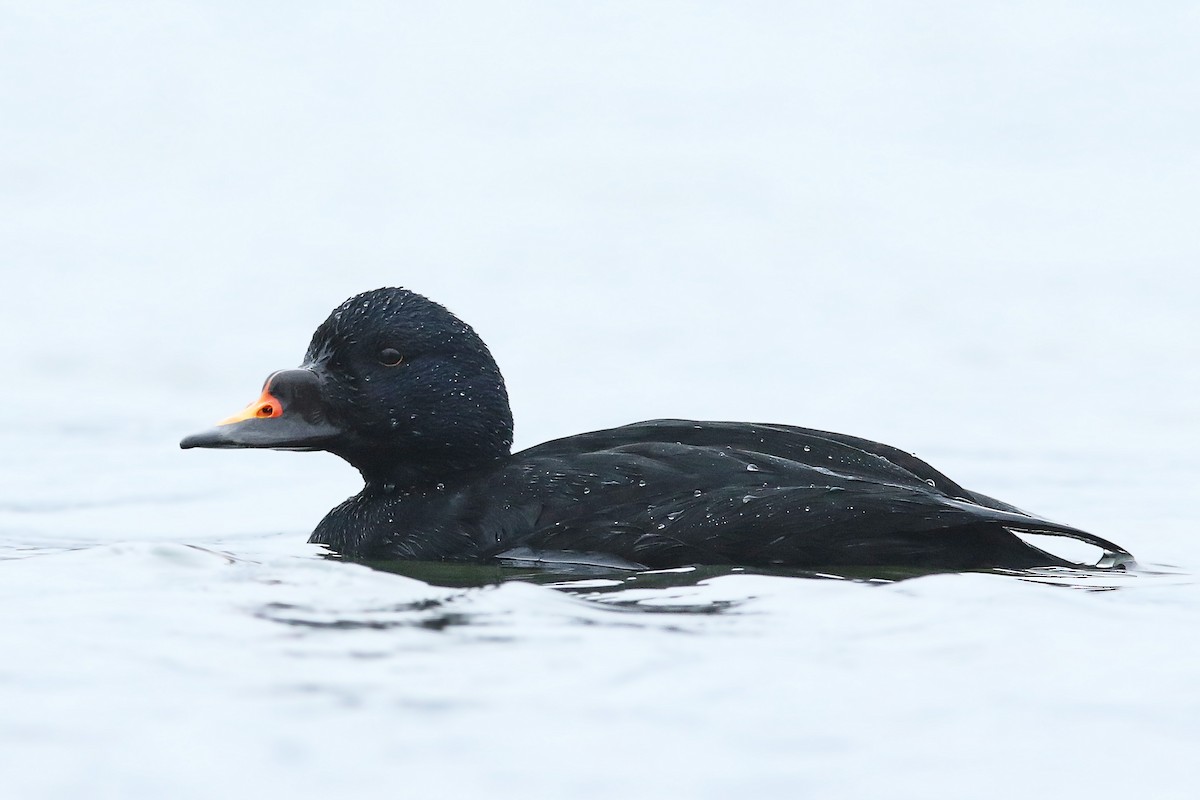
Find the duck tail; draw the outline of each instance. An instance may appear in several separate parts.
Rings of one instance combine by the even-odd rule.
[[[1037,561],[1028,566],[1059,566],[1075,568],[1108,569],[1127,569],[1136,563],[1134,556],[1127,550],[1109,540],[1080,529],[1031,516],[1012,507],[1002,508],[982,508],[978,505],[962,502],[963,507],[970,507],[977,516],[983,511],[986,515],[986,521],[981,521],[985,527],[1003,530],[1011,546],[1006,549],[1006,555],[1018,562],[1025,560],[1021,554]],[[1047,551],[1021,538],[1019,534],[1025,534],[1058,537],[1074,540],[1096,547],[1104,552],[1095,564],[1082,563],[1063,558]],[[998,546],[1000,541],[992,539]]]
[[[1054,559],[1057,563],[1051,565],[1064,567],[1122,570],[1133,567],[1136,563],[1134,556],[1127,550],[1106,539],[1075,528],[1037,521],[1031,525],[1003,525],[1009,531],[1029,549],[1044,559]],[[1082,542],[1099,548],[1104,552],[1094,564],[1084,564],[1057,556],[1021,538],[1021,533],[1036,535],[1060,537]]]

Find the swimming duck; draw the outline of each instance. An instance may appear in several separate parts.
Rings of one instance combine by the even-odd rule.
[[[803,568],[892,567],[944,570],[1078,565],[1029,544],[1012,531],[1063,536],[1103,548],[1101,567],[1132,562],[1129,552],[1098,536],[1025,513],[1018,508],[965,489],[910,453],[858,437],[776,424],[654,420],[562,438],[512,454],[513,422],[503,377],[485,344],[472,328],[442,306],[403,288],[381,288],[346,300],[317,328],[300,367],[271,373],[258,400],[208,431],[183,438],[182,448],[264,448],[331,452],[361,471],[365,488],[326,514],[310,538],[351,559],[482,560],[552,552],[564,561],[609,558],[628,567],[666,568],[697,564]]]

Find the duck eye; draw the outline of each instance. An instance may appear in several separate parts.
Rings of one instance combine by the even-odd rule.
[[[379,352],[378,357],[379,362],[386,366],[397,366],[402,362],[403,358],[400,352],[393,348],[384,348]]]

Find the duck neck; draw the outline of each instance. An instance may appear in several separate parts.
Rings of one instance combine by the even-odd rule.
[[[401,454],[393,452],[356,453],[354,458],[342,456],[360,472],[368,489],[384,487],[390,490],[398,488],[418,489],[456,482],[464,474],[473,473],[496,466],[508,457],[509,453],[506,448],[503,452],[483,453],[418,453],[408,452]]]

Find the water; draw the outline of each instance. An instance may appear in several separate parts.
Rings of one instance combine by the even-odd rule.
[[[1014,786],[1038,795],[1192,797],[1200,732],[1197,501],[1198,290],[1197,21],[1188,4],[1100,9],[1047,4],[781,7],[514,4],[420,9],[370,3],[332,12],[282,4],[131,7],[10,3],[4,34],[0,203],[6,390],[0,424],[0,794],[6,797],[473,796],[768,796],[1010,797]],[[609,570],[342,564],[304,541],[322,514],[357,489],[354,472],[327,455],[178,451],[178,439],[244,406],[271,370],[296,365],[314,326],[344,297],[383,284],[404,284],[446,304],[478,328],[505,370],[522,447],[561,435],[658,416],[776,421],[854,433],[912,449],[964,485],[1095,532],[1132,549],[1143,568],[1131,574],[940,575],[872,581],[716,570],[638,574]]]

